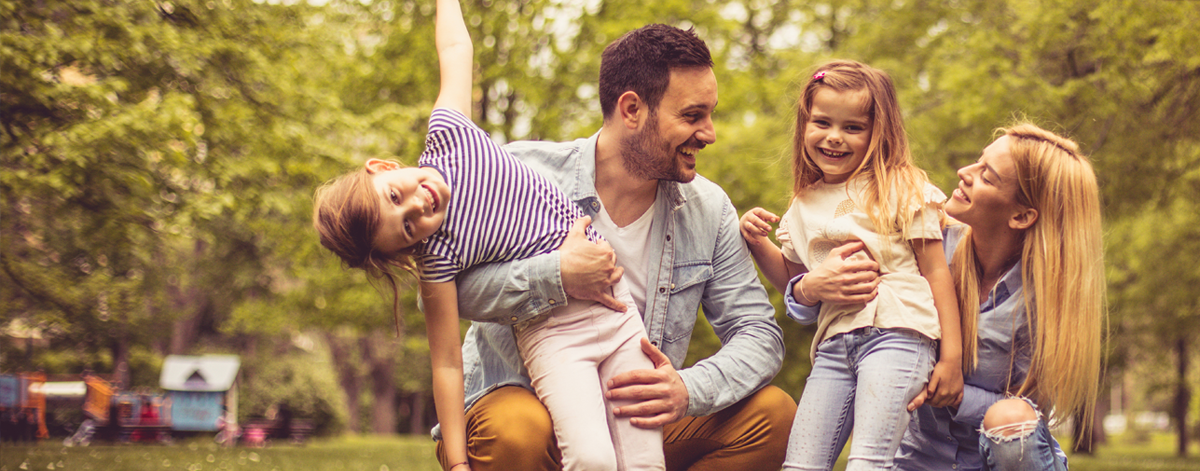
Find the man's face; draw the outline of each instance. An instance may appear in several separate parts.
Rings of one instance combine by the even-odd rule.
[[[715,131],[711,116],[717,104],[717,85],[715,74],[707,66],[671,70],[668,86],[657,108],[650,111],[646,124],[634,134],[625,138],[622,143],[623,166],[633,175],[641,178],[674,181],[686,183],[695,178],[696,154],[707,145],[715,143]]]

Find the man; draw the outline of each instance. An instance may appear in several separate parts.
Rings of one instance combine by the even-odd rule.
[[[619,374],[606,385],[608,399],[636,402],[613,410],[639,427],[662,427],[667,469],[780,469],[796,404],[784,391],[766,385],[780,369],[784,350],[781,330],[738,230],[736,211],[720,187],[695,173],[697,152],[716,141],[711,115],[717,104],[717,85],[708,48],[692,31],[654,24],[629,33],[604,49],[599,81],[604,127],[590,138],[567,143],[517,142],[506,149],[555,183],[582,208],[609,243],[591,244],[582,235],[588,220],[579,221],[559,251],[520,261],[476,267],[459,275],[460,312],[478,321],[469,329],[463,347],[470,468],[475,471],[559,469],[561,465],[548,413],[533,393],[521,366],[511,326],[532,319],[568,302],[598,301],[616,309],[625,308],[609,294],[609,287],[624,276],[642,313],[649,340],[641,345],[656,367]],[[723,346],[716,354],[680,371],[700,306]],[[439,459],[445,469],[454,463],[447,463],[439,441]]]

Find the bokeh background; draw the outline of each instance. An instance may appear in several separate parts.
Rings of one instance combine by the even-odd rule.
[[[426,434],[434,421],[423,317],[415,305],[414,282],[404,280],[402,336],[395,338],[387,293],[322,249],[311,226],[312,193],[319,184],[376,156],[413,163],[422,149],[426,120],[438,88],[432,0],[142,0],[0,0],[0,339],[0,371],[68,375],[91,369],[120,381],[125,388],[156,388],[163,358],[169,354],[233,353],[242,357],[241,417],[258,417],[281,405],[316,421],[318,434]],[[789,157],[798,86],[817,64],[834,57],[859,60],[888,71],[896,83],[917,162],[945,192],[956,184],[955,169],[975,160],[997,128],[1023,118],[1073,137],[1093,159],[1103,190],[1109,310],[1107,368],[1096,418],[1125,432],[1166,426],[1186,445],[1200,424],[1196,365],[1200,327],[1200,64],[1200,2],[1189,0],[463,0],[464,13],[476,47],[475,120],[501,142],[521,139],[566,140],[589,136],[601,125],[595,85],[601,49],[624,32],[654,21],[694,29],[712,48],[720,87],[716,143],[699,155],[698,171],[723,186],[741,212],[757,205],[782,212],[790,191]],[[789,352],[775,383],[798,398],[808,372],[811,331],[779,313]],[[695,332],[688,362],[715,352],[720,342],[702,320]],[[67,411],[54,418],[63,430],[79,422]]]

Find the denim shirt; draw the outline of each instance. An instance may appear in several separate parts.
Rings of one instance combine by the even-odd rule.
[[[983,464],[979,449],[979,431],[986,411],[994,403],[1005,398],[1010,385],[1020,385],[1027,375],[1032,350],[1027,323],[1021,266],[1019,262],[999,280],[986,300],[981,304],[978,320],[977,364],[975,370],[964,377],[963,399],[957,410],[949,408],[935,408],[927,404],[914,411],[896,458],[896,469],[911,470],[980,470]],[[801,322],[816,320],[820,304],[810,307],[798,303],[792,295],[792,285],[799,280],[799,275],[789,285],[785,299],[789,316]],[[944,230],[944,248],[946,260],[950,260],[967,226],[953,225]],[[1053,443],[1056,453],[1065,459],[1058,444]]]
[[[688,416],[706,416],[733,404],[768,384],[780,369],[784,352],[782,330],[774,320],[774,311],[738,230],[736,211],[725,192],[716,184],[698,175],[691,183],[660,181],[653,208],[653,222],[649,239],[646,308],[642,314],[649,340],[668,357],[679,373],[689,395]],[[512,327],[570,302],[588,302],[568,299],[562,286],[558,251],[521,260],[476,266],[461,273],[457,279],[461,317],[473,321],[462,346],[466,405],[468,409],[485,394],[501,386],[516,385],[533,390],[517,349]],[[563,143],[527,141],[511,143],[504,148],[558,186],[593,219],[601,207],[595,187],[595,161],[597,133],[590,138]],[[700,307],[722,345],[720,351],[688,368],[682,368]]]

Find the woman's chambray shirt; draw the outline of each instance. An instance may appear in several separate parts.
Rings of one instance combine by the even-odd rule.
[[[964,377],[963,401],[957,409],[933,407],[927,404],[914,411],[896,458],[896,469],[941,471],[950,470],[982,470],[983,463],[979,448],[979,430],[986,411],[994,403],[1005,398],[1010,385],[1018,385],[1023,382],[1028,371],[1032,349],[1026,317],[1021,266],[1019,262],[999,280],[986,300],[981,304],[978,322],[978,361],[975,370]],[[820,305],[809,307],[798,303],[793,297],[791,283],[785,298],[789,317],[802,322],[810,318],[815,321]],[[959,224],[944,229],[944,248],[946,260],[950,260],[967,226]],[[1054,451],[1066,463],[1066,457],[1058,444],[1053,443]]]
[[[642,313],[649,340],[668,357],[681,376],[689,395],[688,416],[706,416],[733,404],[768,384],[780,369],[784,352],[782,331],[774,319],[774,311],[737,227],[738,216],[726,193],[717,185],[699,175],[690,183],[660,181],[653,208],[654,218],[649,239],[646,308]],[[511,262],[480,265],[461,273],[457,280],[461,317],[474,321],[463,343],[463,359],[466,408],[497,387],[515,384],[532,390],[516,346],[512,326],[569,302],[561,283],[558,250],[547,254]],[[595,187],[595,161],[597,133],[590,138],[563,143],[524,141],[506,145],[507,150],[558,186],[592,218],[602,208]],[[686,369],[682,368],[700,307],[723,346],[718,352]]]

